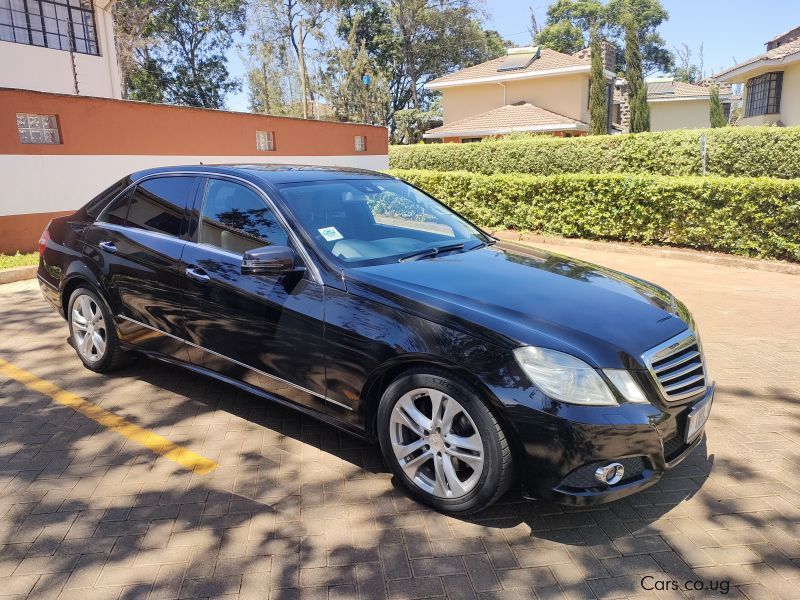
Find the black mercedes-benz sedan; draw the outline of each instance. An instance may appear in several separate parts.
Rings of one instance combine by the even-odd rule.
[[[425,193],[395,178],[375,172],[324,167],[239,165],[170,167],[137,172],[117,182],[72,215],[53,220],[41,237],[39,279],[45,298],[68,320],[71,342],[85,367],[102,373],[120,367],[133,354],[149,355],[228,382],[261,397],[293,407],[366,439],[378,441],[390,469],[414,497],[452,515],[478,511],[496,501],[518,477],[525,495],[568,504],[609,502],[652,485],[700,444],[713,396],[695,323],[686,308],[664,289],[634,277],[566,257],[496,240]]]

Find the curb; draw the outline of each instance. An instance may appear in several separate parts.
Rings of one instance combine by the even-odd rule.
[[[800,275],[800,265],[784,261],[755,259],[724,254],[687,249],[666,247],[638,245],[620,242],[609,242],[568,238],[507,230],[501,230],[489,233],[500,240],[512,242],[547,244],[586,249],[628,254],[646,255],[650,256],[683,260],[764,271],[795,275]]]
[[[0,285],[35,278],[38,266],[25,266],[2,270],[0,270]]]

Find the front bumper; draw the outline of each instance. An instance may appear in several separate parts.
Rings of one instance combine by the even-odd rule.
[[[686,438],[687,422],[691,413],[706,403],[712,403],[715,389],[711,384],[702,397],[676,406],[652,407],[650,413],[637,415],[632,408],[627,414],[616,414],[598,407],[592,422],[576,421],[556,416],[538,414],[534,419],[515,419],[515,425],[519,432],[527,459],[522,469],[523,494],[528,497],[569,505],[583,506],[607,503],[641,491],[657,483],[667,471],[677,466],[701,444],[704,437],[705,423],[690,438]],[[603,484],[594,478],[596,467],[617,461],[625,466],[625,475],[619,483],[612,485]],[[542,434],[534,432],[548,421],[548,444],[543,445]]]

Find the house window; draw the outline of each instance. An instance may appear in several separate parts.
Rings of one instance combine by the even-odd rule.
[[[57,116],[53,115],[45,115],[27,114],[17,113],[16,118],[20,142],[24,144],[61,144],[58,128]]]
[[[256,146],[258,151],[275,151],[274,133],[273,131],[256,131]]]
[[[366,136],[357,135],[359,136],[355,136],[355,152],[366,152],[367,149],[366,144]]]
[[[483,139],[480,137],[472,137],[468,138],[461,138],[460,142],[463,143],[474,143],[479,142]]]
[[[749,79],[746,84],[746,91],[747,99],[745,116],[750,117],[768,114],[775,114],[780,112],[780,106],[783,72],[771,72],[760,76]]]
[[[95,23],[91,0],[0,0],[0,40],[95,55],[99,55]]]

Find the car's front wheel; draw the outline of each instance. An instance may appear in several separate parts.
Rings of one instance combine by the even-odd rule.
[[[99,372],[105,372],[113,370],[123,365],[126,361],[127,356],[120,346],[112,318],[104,303],[94,291],[85,287],[80,287],[74,291],[70,297],[68,308],[68,320],[72,344],[84,365],[91,370]]]
[[[511,449],[499,422],[474,390],[459,380],[443,374],[415,370],[402,375],[387,388],[382,397],[378,412],[378,432],[382,451],[391,469],[414,497],[443,512],[462,515],[480,511],[492,504],[507,490],[513,479],[513,471]]]

